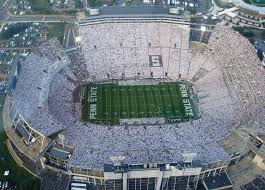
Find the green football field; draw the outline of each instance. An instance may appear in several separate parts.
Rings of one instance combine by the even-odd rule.
[[[169,83],[160,83],[156,85],[135,85],[129,86],[114,84],[89,84],[85,87],[82,111],[82,120],[87,121],[101,123],[119,124],[120,119],[147,118],[162,117],[168,120],[177,120],[179,121],[189,119],[192,115],[192,110],[188,110],[190,114],[187,114],[187,108],[192,107],[189,103],[188,88],[184,83],[176,82]],[[183,89],[187,92],[186,97]]]

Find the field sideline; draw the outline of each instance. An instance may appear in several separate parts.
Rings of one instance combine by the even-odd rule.
[[[82,115],[83,121],[87,121],[99,123],[103,123],[118,124],[121,119],[144,118],[164,118],[167,120],[175,120],[179,121],[188,119],[194,115],[189,100],[188,89],[185,83],[177,82],[171,82],[169,83],[160,83],[156,85],[130,85],[106,84],[88,84],[85,89],[83,102]]]

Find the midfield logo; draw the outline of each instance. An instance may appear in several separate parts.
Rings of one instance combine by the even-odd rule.
[[[163,65],[162,60],[162,56],[160,55],[149,55],[149,66],[152,67],[162,67]]]

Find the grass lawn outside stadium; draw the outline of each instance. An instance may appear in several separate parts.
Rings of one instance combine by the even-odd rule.
[[[195,117],[196,116],[193,102],[190,97],[189,84],[180,81],[176,82],[163,82],[154,84],[149,82],[149,84],[120,84],[119,82],[99,83],[91,83],[86,86],[83,93],[82,120],[96,123],[113,124],[118,124],[125,120],[128,121],[138,121],[139,118],[141,123],[146,123],[142,121],[144,120],[148,121],[152,118],[159,118],[168,122],[174,122],[187,120]]]
[[[263,7],[265,7],[265,0],[245,0],[243,1],[249,4],[258,6]]]
[[[0,97],[0,115],[1,113],[0,122],[0,181],[3,187],[3,183],[8,183],[9,188],[7,189],[26,190],[39,190],[41,185],[41,180],[32,175],[22,167],[18,166],[16,162],[13,159],[8,149],[6,144],[7,136],[4,130],[3,121],[3,106],[5,97],[1,96]],[[4,171],[8,171],[10,172],[8,176],[4,176]]]

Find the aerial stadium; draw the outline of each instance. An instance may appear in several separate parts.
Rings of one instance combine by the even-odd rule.
[[[191,28],[188,22],[161,20],[154,20],[134,18],[130,19],[87,21],[77,25],[79,44],[78,51],[66,54],[57,40],[50,40],[31,53],[17,68],[16,82],[6,101],[4,117],[5,129],[14,149],[24,154],[34,162],[46,167],[58,169],[72,177],[73,181],[78,180],[107,189],[196,189],[199,181],[203,179],[206,186],[212,176],[226,179],[227,188],[231,187],[231,182],[225,171],[232,160],[236,159],[248,151],[236,152],[237,157],[225,150],[219,143],[226,140],[233,131],[240,129],[248,129],[254,138],[264,131],[265,97],[265,72],[250,42],[224,23],[217,24],[209,37],[208,43],[198,47],[191,46]]]

